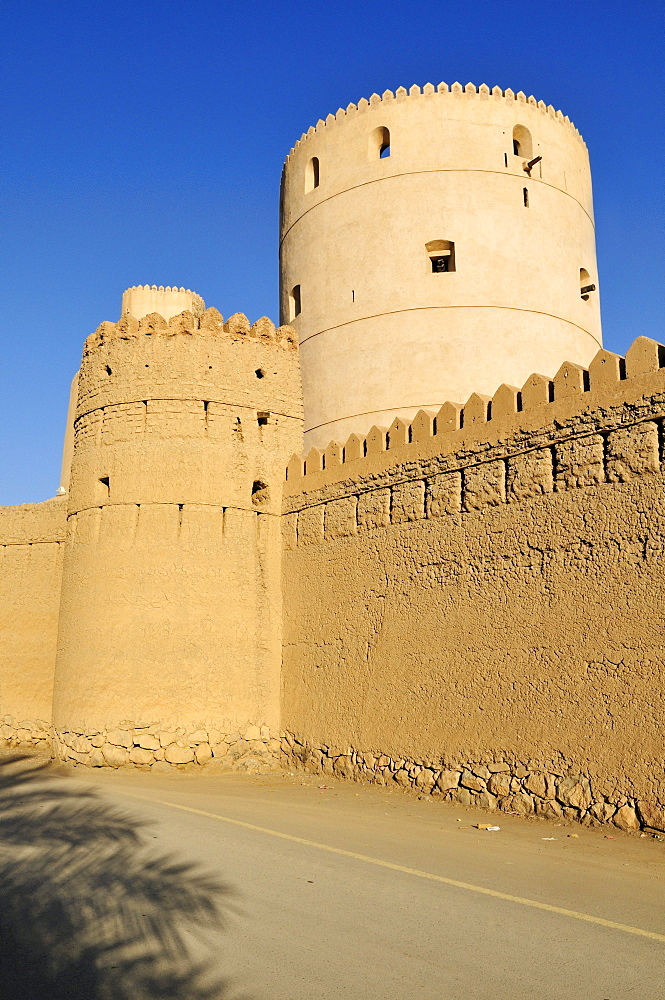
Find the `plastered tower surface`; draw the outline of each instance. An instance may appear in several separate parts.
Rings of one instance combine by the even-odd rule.
[[[79,380],[54,694],[54,722],[57,738],[92,763],[149,763],[159,758],[175,764],[225,753],[225,741],[238,743],[241,736],[263,742],[244,746],[247,751],[266,749],[279,724],[279,677],[281,657],[279,520],[284,463],[302,440],[300,381],[294,334],[263,319],[252,325],[239,313],[224,324],[215,308],[196,315],[187,311],[166,320],[155,312],[138,319],[126,311],[119,323],[104,323],[86,342]]]
[[[388,426],[396,415],[410,420],[420,408],[437,408],[448,400],[465,401],[473,391],[491,395],[502,382],[521,385],[532,371],[555,372],[565,360],[587,365],[601,344],[591,181],[587,149],[577,130],[561,113],[519,92],[443,84],[385,93],[331,115],[302,137],[288,156],[283,173],[281,215],[281,316],[296,328],[301,346],[307,446],[323,447],[333,439],[344,441],[352,431],[364,435],[373,424]]]

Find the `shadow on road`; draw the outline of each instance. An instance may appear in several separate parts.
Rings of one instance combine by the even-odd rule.
[[[147,851],[141,824],[102,801],[96,793],[57,776],[47,764],[25,756],[12,756],[0,762],[0,976],[2,995],[19,1000],[204,1000],[228,998],[227,988],[211,971],[211,957],[192,959],[191,944],[204,953],[206,932],[221,928],[232,901],[230,890],[189,863]]]

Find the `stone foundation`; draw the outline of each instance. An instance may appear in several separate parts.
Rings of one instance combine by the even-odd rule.
[[[281,740],[281,760],[284,767],[302,769],[312,774],[329,776],[386,786],[396,785],[420,794],[490,811],[500,810],[512,814],[575,821],[589,827],[610,823],[627,833],[640,830],[665,831],[665,808],[657,804],[619,794],[612,799],[595,794],[589,779],[582,774],[564,773],[504,762],[482,765],[470,762],[464,767],[446,768],[440,764],[357,751],[349,747],[344,750],[328,746],[312,747],[304,738],[287,732]]]
[[[0,736],[8,746],[30,745],[50,753],[54,759],[95,767],[117,767],[132,766],[149,768],[157,764],[176,768],[188,765],[204,765],[214,761],[223,770],[254,771],[277,768],[280,740],[272,736],[268,727],[253,725],[245,727],[242,732],[225,733],[216,730],[181,726],[168,731],[159,725],[138,726],[129,720],[123,720],[114,729],[85,732],[55,730],[45,722],[24,721],[19,723],[7,715],[0,729]]]

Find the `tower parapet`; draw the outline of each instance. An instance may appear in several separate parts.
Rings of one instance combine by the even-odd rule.
[[[137,319],[151,313],[158,313],[167,320],[185,311],[189,311],[196,315],[201,315],[205,309],[205,303],[201,296],[188,289],[181,287],[140,285],[131,287],[124,292],[122,298],[121,313],[123,317],[128,314]]]
[[[420,408],[437,409],[448,399],[463,401],[475,390],[490,396],[502,382],[521,385],[532,370],[556,371],[566,359],[586,367],[601,345],[601,338],[590,169],[585,143],[566,117],[533,98],[496,88],[441,84],[375,95],[317,123],[291,150],[283,171],[281,218],[281,311],[298,332],[302,356],[307,446],[323,447],[354,432],[364,435],[374,423],[388,426],[396,416],[410,421]]]

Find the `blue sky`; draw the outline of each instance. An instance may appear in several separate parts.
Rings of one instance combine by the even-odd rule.
[[[266,314],[277,320],[277,211],[281,164],[291,145],[311,124],[362,96],[415,83],[469,81],[521,90],[561,109],[574,120],[591,149],[605,346],[621,353],[641,333],[663,340],[663,191],[665,187],[662,105],[664,3],[573,2],[392,2],[191,2],[187,3],[5,0],[0,14],[2,111],[0,285],[0,504],[45,500],[57,490],[69,382],[78,365],[82,341],[103,319],[117,319],[122,289],[137,283],[191,286],[226,315],[243,310],[253,319]]]

